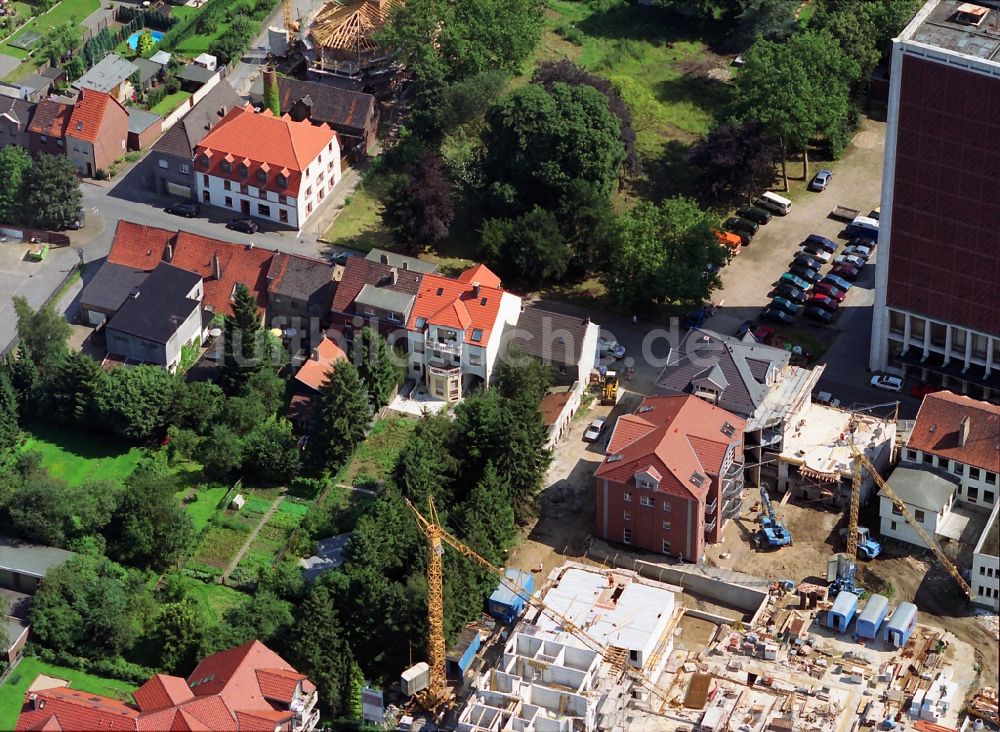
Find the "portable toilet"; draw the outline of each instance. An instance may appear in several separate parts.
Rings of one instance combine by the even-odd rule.
[[[908,602],[903,602],[894,611],[885,626],[884,640],[897,648],[904,647],[917,623],[917,609],[915,605]]]
[[[446,654],[446,672],[450,678],[462,678],[469,669],[481,644],[481,637],[479,632],[476,628],[467,626],[461,633],[454,645]]]
[[[533,580],[531,573],[513,568],[507,568],[504,573],[504,579],[490,597],[488,603],[488,611],[490,615],[499,621],[506,624],[511,622],[520,615],[528,599],[534,591]]]
[[[829,611],[827,617],[827,626],[841,632],[845,632],[850,624],[856,612],[858,603],[858,596],[853,593],[845,591],[841,591],[836,597],[832,607]]]
[[[878,594],[871,596],[857,619],[856,632],[860,638],[871,639],[877,638],[882,623],[888,613],[889,602],[887,598]]]

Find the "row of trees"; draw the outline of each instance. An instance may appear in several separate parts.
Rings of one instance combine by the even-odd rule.
[[[33,158],[20,146],[10,145],[0,150],[0,222],[15,223],[46,229],[63,229],[78,218],[82,199],[76,169],[67,156],[40,154]]]

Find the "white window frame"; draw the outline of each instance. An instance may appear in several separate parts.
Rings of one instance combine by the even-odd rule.
[[[632,545],[632,531],[628,528],[623,528],[623,536],[622,543],[628,545]]]
[[[640,505],[644,507],[654,507],[655,503],[652,497],[646,496],[640,496]]]
[[[623,500],[626,502],[631,502],[632,500],[632,496],[631,492],[627,491],[625,491],[623,495]]]
[[[632,518],[632,515],[630,511],[623,511],[623,521],[630,522],[631,522]]]

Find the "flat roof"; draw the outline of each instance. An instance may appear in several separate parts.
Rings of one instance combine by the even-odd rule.
[[[12,537],[0,536],[0,569],[16,572],[25,575],[43,578],[50,569],[63,563],[75,555],[73,552],[53,547],[32,544]]]
[[[988,6],[984,3],[970,3],[963,0],[929,0],[900,35],[900,40],[916,42],[944,50],[965,55],[1000,65],[1000,8]]]
[[[982,554],[993,556],[1000,556],[1000,503],[995,505],[985,530],[976,548],[975,553]]]
[[[869,460],[874,462],[883,445],[892,441],[895,435],[895,427],[892,422],[869,415],[854,415],[850,412],[811,402],[804,412],[801,420],[786,428],[781,459],[798,464],[815,475],[825,477],[832,483],[851,474],[853,461],[851,447],[852,441],[862,448]],[[851,433],[851,419],[855,420],[855,432]]]
[[[669,622],[675,606],[674,593],[667,589],[648,584],[632,573],[622,573],[614,571],[571,566],[562,572],[557,581],[544,596],[545,605],[569,619],[576,627],[583,628],[590,637],[606,645],[631,650],[650,652],[659,641]],[[535,626],[556,634],[562,634],[561,626],[549,614],[539,613]]]
[[[943,508],[958,489],[959,481],[951,475],[923,468],[901,466],[896,467],[890,476],[888,481],[896,495],[905,503],[937,512]]]

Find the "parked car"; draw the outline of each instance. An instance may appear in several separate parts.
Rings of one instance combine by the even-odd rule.
[[[821,276],[818,271],[804,265],[798,264],[793,264],[788,271],[810,284],[814,283],[820,280]]]
[[[844,291],[849,291],[852,286],[850,282],[846,280],[834,273],[830,273],[825,276],[821,282],[825,282],[831,284]]]
[[[584,434],[584,440],[588,442],[596,442],[604,429],[606,422],[606,418],[600,417],[593,420],[588,427]]]
[[[859,246],[864,247],[872,251],[876,250],[877,242],[869,238],[858,237],[848,239],[847,246],[851,246],[855,247]]]
[[[772,296],[779,296],[798,304],[804,303],[808,296],[804,291],[786,282],[781,282],[772,290]]]
[[[796,315],[800,310],[801,306],[783,297],[778,296],[773,298],[771,301],[771,306],[785,311],[792,315]]]
[[[911,396],[922,399],[926,395],[940,391],[941,387],[934,386],[923,382],[922,384],[914,385],[910,391]]]
[[[759,229],[759,225],[753,221],[743,218],[734,216],[727,219],[723,224],[723,228],[730,231],[745,233],[751,236],[756,235]]]
[[[736,215],[754,222],[760,225],[764,225],[770,222],[773,216],[771,212],[761,207],[752,205],[745,205],[736,209]]]
[[[788,326],[794,322],[793,316],[783,310],[772,306],[767,306],[762,312],[760,316],[761,320]]]
[[[832,253],[837,250],[838,246],[835,242],[828,238],[815,234],[809,234],[803,242],[804,246],[816,245],[828,252]]]
[[[170,214],[182,216],[190,218],[200,215],[200,208],[197,203],[187,202],[169,204],[164,210]]]
[[[800,265],[805,266],[817,272],[825,263],[805,252],[800,251],[796,253],[791,263],[792,266]]]
[[[861,261],[866,262],[872,254],[872,250],[863,246],[846,246],[842,254],[843,255],[858,257]]]
[[[876,388],[896,392],[902,391],[903,380],[899,377],[888,375],[876,375],[871,378],[870,385]]]
[[[619,344],[616,340],[611,340],[602,338],[598,338],[598,351],[603,355],[611,356],[616,359],[622,359],[625,355],[625,348]]]
[[[842,278],[846,281],[853,281],[857,279],[862,269],[847,263],[841,263],[831,268],[830,273]]]
[[[856,267],[860,270],[865,264],[865,260],[858,256],[849,254],[842,254],[834,260],[834,264],[843,264],[845,263],[850,264]]]
[[[786,283],[804,292],[809,290],[811,286],[810,283],[791,272],[785,272],[779,279],[779,285],[782,283]]]
[[[815,286],[814,291],[823,293],[839,302],[843,302],[846,296],[846,291],[835,286],[831,282],[822,281]]]
[[[836,311],[839,307],[839,302],[824,293],[819,292],[813,294],[806,302],[807,307],[817,306],[829,311],[832,312]]]
[[[828,169],[822,169],[816,173],[809,185],[809,190],[820,192],[826,190],[833,175],[832,171]]]
[[[249,234],[257,233],[258,227],[257,223],[250,218],[232,219],[226,226],[229,229]]]
[[[85,211],[81,209],[74,220],[68,224],[66,228],[73,230],[80,230],[84,226],[85,220]]]
[[[800,252],[805,254],[824,263],[828,263],[832,258],[832,254],[823,249],[816,244],[803,246],[800,251]]]
[[[824,324],[828,324],[831,323],[834,317],[832,313],[818,306],[812,306],[805,308],[803,315],[811,320]]]

